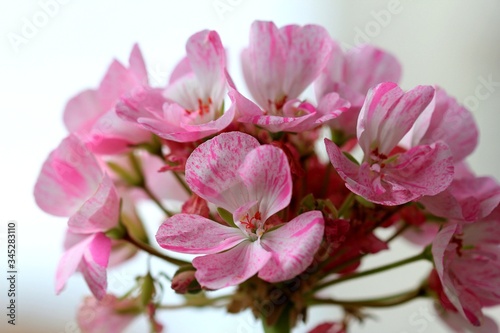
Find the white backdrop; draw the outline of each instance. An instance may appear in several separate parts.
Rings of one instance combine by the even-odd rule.
[[[83,89],[97,86],[113,57],[125,62],[133,43],[138,42],[143,50],[151,77],[159,83],[165,81],[174,65],[184,54],[184,43],[191,34],[205,28],[217,30],[230,53],[231,71],[242,86],[238,57],[239,50],[247,44],[249,27],[253,19],[274,20],[279,26],[291,23],[318,23],[326,26],[333,37],[347,46],[367,41],[385,48],[398,56],[404,68],[402,86],[407,89],[419,84],[438,84],[472,109],[481,131],[480,145],[469,161],[478,174],[500,177],[498,141],[500,93],[500,40],[498,14],[500,10],[500,2],[491,0],[471,1],[373,1],[347,1],[293,0],[283,1],[245,0],[130,1],[60,0],[58,7],[47,8],[45,4],[52,0],[22,1],[0,0],[0,159],[0,239],[3,245],[0,251],[0,280],[5,281],[6,262],[4,241],[7,220],[18,221],[18,267],[17,327],[6,325],[5,310],[0,311],[0,330],[10,332],[76,333],[74,313],[83,295],[89,293],[81,277],[73,277],[62,294],[55,297],[53,277],[61,252],[65,220],[46,215],[35,206],[31,192],[40,168],[47,155],[66,134],[62,124],[62,111],[67,100]],[[371,332],[406,333],[423,332],[448,332],[433,315],[425,315],[426,311],[432,311],[432,303],[425,301],[416,301],[398,308],[373,312],[377,318],[352,328],[352,333]],[[168,332],[260,332],[260,328],[248,313],[238,316],[227,315],[222,311],[198,310],[180,310],[160,316]],[[337,296],[347,298],[365,297],[404,290],[418,283],[417,277],[424,277],[429,267],[425,264],[416,264],[367,280],[353,282],[335,290]],[[144,266],[127,265],[110,272],[110,289],[123,293],[136,272],[143,272]],[[418,250],[396,241],[394,252],[379,255],[363,267],[368,267],[413,254]],[[340,313],[336,310],[322,309],[312,312],[308,325],[297,327],[296,332],[304,332],[327,318],[337,319]],[[144,332],[145,319],[139,319],[128,332]],[[3,281],[0,285],[0,308],[5,309],[6,290]],[[500,310],[491,312],[500,319]],[[43,14],[45,6],[51,15]],[[151,219],[161,219],[153,214]]]

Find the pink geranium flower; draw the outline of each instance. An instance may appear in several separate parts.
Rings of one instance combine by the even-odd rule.
[[[398,83],[401,77],[401,66],[398,61],[393,55],[375,47],[370,45],[362,45],[351,49],[344,53],[337,43],[332,42],[332,51],[328,62],[315,82],[315,90],[317,100],[321,100],[326,95],[333,92],[339,94],[341,98],[349,101],[351,105],[350,109],[328,123],[334,129],[341,131],[350,136],[356,134],[356,124],[358,116],[368,90],[378,84],[384,82],[391,82]]]
[[[434,195],[446,189],[452,181],[453,175],[453,160],[450,150],[446,144],[440,141],[427,145],[420,145],[405,152],[392,154],[394,149],[413,125],[415,121],[431,100],[434,92],[433,88],[429,86],[419,86],[405,93],[394,83],[387,82],[378,85],[369,92],[360,113],[358,121],[357,132],[358,141],[365,155],[362,164],[358,165],[346,157],[336,145],[329,140],[325,139],[326,148],[331,162],[350,190],[372,202],[387,205],[399,205],[426,195]]]
[[[186,180],[193,192],[210,202],[230,212],[235,222],[233,226],[225,226],[198,215],[188,214],[178,214],[166,220],[160,227],[156,236],[158,242],[163,248],[184,253],[203,253],[208,255],[195,258],[192,265],[197,269],[195,277],[204,288],[216,289],[239,284],[257,273],[261,279],[271,282],[284,281],[298,275],[310,265],[323,237],[324,223],[322,215],[319,211],[312,211],[302,214],[280,227],[269,231],[266,220],[289,204],[291,198],[292,184],[288,160],[282,150],[269,144],[261,146],[254,137],[238,132],[231,132],[222,134],[200,145],[189,158],[186,164]]]
[[[325,122],[338,116],[349,107],[348,102],[342,99],[336,94],[330,95],[316,107],[309,103],[300,102],[298,97],[316,78],[326,64],[331,51],[332,43],[327,31],[322,27],[314,25],[308,25],[301,27],[294,25],[288,25],[278,29],[273,22],[256,21],[252,24],[250,36],[250,46],[242,52],[243,73],[248,87],[258,106],[244,97],[232,86],[230,91],[236,103],[240,122],[256,124],[273,132],[285,131],[292,132],[300,132],[318,127]]]
[[[486,217],[497,207],[500,202],[500,186],[494,178],[490,177],[478,177],[470,173],[462,176],[456,174],[452,182],[448,188],[439,194],[432,196],[424,196],[418,201],[425,205],[426,209],[435,215],[465,222],[473,222]]]
[[[168,86],[165,90],[146,88],[137,89],[123,98],[117,107],[117,112],[120,117],[137,125],[165,139],[180,142],[190,142],[198,140],[221,131],[231,123],[234,117],[234,108],[230,107],[224,114],[222,109],[226,87],[226,80],[225,71],[226,63],[225,52],[218,34],[214,31],[205,30],[192,35],[186,44],[187,57],[182,60],[172,73]]]
[[[483,318],[481,308],[500,304],[500,210],[498,206],[489,216],[480,221],[470,224],[463,225],[456,223],[449,224],[440,231],[433,242],[432,250],[435,266],[446,297],[459,313],[471,323],[476,326],[481,325]]]
[[[64,111],[64,122],[68,130],[83,140],[92,152],[100,154],[116,154],[128,150],[132,145],[148,141],[151,136],[149,132],[132,125],[119,118],[115,112],[115,105],[121,95],[128,92],[137,87],[146,85],[148,81],[146,68],[139,47],[135,45],[130,55],[128,69],[116,60],[112,63],[98,88],[86,90],[69,100]]]
[[[111,247],[111,240],[103,234],[117,225],[119,218],[119,197],[111,179],[104,173],[95,157],[77,137],[70,135],[50,154],[43,166],[35,186],[35,200],[40,208],[53,215],[70,217],[68,223],[69,228],[66,243],[66,251],[59,264],[56,275],[56,292],[61,292],[68,278],[77,270],[81,271],[91,290],[97,298],[101,298],[105,293],[106,287],[106,273]]]
[[[469,110],[459,104],[454,98],[450,96],[440,87],[435,87],[435,93],[432,100],[415,122],[414,129],[412,135],[412,146],[425,145],[431,144],[438,141],[442,141],[446,143],[452,152],[455,164],[463,160],[474,151],[478,142],[478,129],[474,118]]]
[[[138,311],[132,311],[136,306],[136,300],[128,298],[120,299],[113,295],[107,294],[100,301],[92,297],[86,297],[78,310],[77,317],[78,324],[83,333],[119,333],[124,331],[138,316]]]

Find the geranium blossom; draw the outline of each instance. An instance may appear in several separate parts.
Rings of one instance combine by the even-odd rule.
[[[217,136],[201,145],[193,152],[186,164],[186,180],[193,191],[201,197],[230,212],[235,222],[235,226],[225,226],[197,215],[187,214],[178,214],[166,220],[157,232],[157,241],[164,248],[184,253],[204,253],[208,255],[195,258],[192,263],[197,270],[195,276],[201,285],[210,289],[216,289],[238,284],[256,274],[264,280],[271,282],[283,281],[292,278],[303,271],[312,261],[323,235],[324,223],[322,215],[319,211],[313,211],[302,214],[277,229],[269,230],[266,224],[268,218],[288,205],[291,197],[291,177],[287,158],[279,148],[268,145],[261,146],[256,139],[243,133],[233,132]]]
[[[358,116],[366,95],[369,89],[382,82],[391,82],[398,83],[401,76],[401,66],[398,61],[393,55],[375,47],[370,45],[361,45],[343,52],[338,44],[332,41],[332,51],[328,62],[315,82],[315,90],[317,100],[321,100],[326,95],[333,92],[339,94],[341,98],[350,102],[350,109],[328,123],[333,128],[350,136],[356,134],[356,124]]]
[[[426,209],[435,215],[451,219],[467,222],[473,222],[482,219],[489,215],[500,202],[500,186],[494,178],[490,177],[479,177],[472,175],[462,177],[455,176],[451,184],[445,191],[433,196],[424,196],[418,201],[425,205]]]
[[[325,139],[326,148],[331,162],[350,190],[372,202],[387,205],[399,205],[423,196],[437,194],[448,187],[453,177],[453,163],[450,150],[447,145],[440,141],[429,145],[421,145],[402,153],[391,154],[400,141],[413,125],[416,119],[432,99],[434,91],[432,87],[426,86],[419,86],[405,93],[395,83],[383,83],[378,85],[369,92],[359,116],[357,130],[358,141],[365,155],[362,164],[359,166],[342,154],[341,150],[331,140]]]
[[[261,126],[273,132],[285,131],[292,132],[300,132],[317,127],[325,122],[338,116],[350,107],[348,102],[340,98],[337,94],[333,94],[321,101],[317,107],[305,102],[301,102],[298,97],[316,78],[326,64],[331,51],[332,43],[327,31],[322,27],[314,25],[307,25],[302,27],[295,25],[288,25],[278,29],[273,22],[258,21],[253,23],[250,35],[250,46],[242,52],[243,73],[249,90],[259,106],[248,100],[237,91],[233,85],[230,89],[236,103],[240,122],[251,123]]]
[[[473,116],[469,110],[459,104],[454,98],[450,96],[440,87],[435,87],[434,97],[427,107],[420,115],[415,122],[412,137],[412,146],[426,145],[441,141],[445,142],[451,150],[455,163],[459,162],[472,153],[476,147],[478,142],[478,129]]]
[[[111,247],[111,240],[103,234],[117,225],[119,217],[119,198],[111,179],[104,173],[99,164],[92,154],[79,139],[72,135],[62,141],[58,148],[51,153],[43,166],[35,187],[35,198],[39,207],[48,213],[58,216],[70,216],[68,223],[69,228],[66,243],[66,252],[61,259],[56,274],[56,291],[61,292],[68,278],[77,270],[81,271],[91,290],[97,298],[102,298],[106,289],[106,273]]]
[[[180,142],[189,142],[198,140],[221,131],[231,123],[234,117],[234,108],[230,107],[224,114],[222,108],[226,86],[225,69],[226,63],[225,52],[218,34],[214,31],[204,30],[191,36],[186,45],[187,57],[182,60],[173,72],[168,85],[166,89],[139,88],[122,98],[117,107],[117,112],[120,117],[133,123],[165,139]]]
[[[500,304],[500,210],[498,206],[488,217],[471,224],[463,225],[456,223],[450,223],[441,230],[433,242],[432,250],[435,266],[445,294],[448,299],[458,312],[472,324],[478,326],[482,323],[483,317],[481,308]]]
[[[146,68],[139,47],[135,45],[130,55],[128,69],[117,61],[113,61],[97,90],[92,89],[86,90],[69,100],[64,111],[64,122],[68,130],[76,135],[85,142],[92,152],[100,154],[114,154],[123,152],[130,149],[132,145],[148,141],[152,135],[148,132],[120,119],[115,112],[115,105],[121,95],[141,86],[146,85],[148,81]]]

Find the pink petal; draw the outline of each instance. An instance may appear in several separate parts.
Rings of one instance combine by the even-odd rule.
[[[450,301],[457,310],[474,325],[478,326],[482,319],[481,306],[476,296],[475,296],[465,289],[460,284],[455,283],[454,278],[450,277],[450,273],[449,261],[445,256],[453,236],[457,232],[458,224],[448,224],[439,232],[434,241],[432,247],[432,251],[436,270],[443,286],[443,290]]]
[[[280,34],[283,36],[286,49],[286,63],[285,76],[283,84],[283,91],[288,98],[291,99],[298,97],[318,76],[326,65],[328,61],[332,47],[332,42],[328,33],[323,27],[315,25],[306,25],[302,27],[294,25],[289,25],[280,29]]]
[[[291,132],[293,133],[301,131],[299,126],[304,122],[311,119],[314,120],[317,116],[314,114],[309,114],[299,117],[287,117],[267,115],[253,116],[243,116],[239,118],[239,122],[254,124],[258,126],[266,129],[271,132],[275,133],[284,131],[285,132]]]
[[[98,299],[102,299],[106,293],[107,284],[106,269],[108,264],[111,248],[111,240],[102,233],[96,233],[94,238],[85,251],[81,262],[79,268],[83,275],[88,285],[94,296]]]
[[[272,253],[272,257],[269,261],[259,272],[259,277],[268,282],[278,282],[288,280],[303,272],[312,262],[322,240],[324,231],[324,220],[320,211],[311,211],[298,216],[280,228],[264,234],[261,239],[261,243],[264,248]]]
[[[444,264],[445,264],[444,259],[445,252],[458,226],[459,225],[451,223],[440,229],[442,230],[438,233],[433,242],[432,249],[433,258],[436,270],[442,282],[443,278],[445,269]]]
[[[129,66],[130,72],[134,74],[138,82],[147,85],[148,81],[148,75],[144,59],[140,50],[138,44],[134,44],[131,52],[129,58]]]
[[[94,156],[83,144],[80,140],[73,135],[70,135],[62,141],[58,147],[51,153],[43,165],[41,172],[36,183],[34,193],[37,204],[41,208],[46,212],[58,216],[69,216],[76,212],[84,202],[92,196],[102,181],[104,175]]]
[[[202,287],[210,289],[217,289],[240,284],[257,273],[269,260],[272,254],[263,249],[258,240],[254,242],[245,241],[225,252],[215,254],[211,254],[193,259],[193,266],[197,269],[195,276]]]
[[[318,79],[315,84],[316,95],[318,100],[328,93],[333,92],[339,93],[341,97],[350,101],[352,105],[361,107],[363,100],[359,103],[350,98],[356,95],[366,95],[369,89],[382,82],[399,82],[401,75],[401,66],[394,56],[382,50],[369,45],[363,45],[350,49],[345,55],[339,45],[333,42],[333,48],[327,65]]]
[[[109,155],[122,153],[130,150],[131,146],[136,145],[140,143],[147,142],[151,139],[151,134],[147,131],[138,127],[136,125],[119,118],[114,109],[112,109],[103,114],[100,118],[96,120],[93,126],[83,138],[87,146],[93,152],[97,154],[104,154]]]
[[[61,292],[70,276],[75,273],[86,250],[89,245],[94,239],[96,235],[90,235],[74,245],[74,246],[66,250],[59,262],[56,272],[56,293],[58,294]]]
[[[97,233],[86,238],[69,249],[65,252],[60,261],[56,273],[56,293],[60,293],[71,275],[78,269],[82,272],[86,281],[96,298],[100,299],[104,296],[106,288],[106,270],[111,248],[111,241],[102,233]]]
[[[259,200],[259,205],[258,210],[262,215],[262,221],[265,221],[272,215],[286,207],[290,203],[292,192],[292,182],[289,164],[288,160],[284,152],[279,148],[269,145],[265,145],[256,148],[249,152],[245,158],[238,171],[240,177],[247,188],[251,200]]]
[[[433,102],[415,122],[416,133],[413,139],[413,144],[429,144],[441,140],[448,144],[453,154],[455,162],[460,161],[473,152],[478,142],[478,129],[471,112],[462,106],[453,98],[447,95],[445,91],[438,87],[436,89]]]
[[[78,325],[83,332],[90,333],[122,333],[125,329],[138,316],[134,313],[120,312],[117,311],[124,309],[133,308],[135,304],[133,304],[134,300],[129,298],[124,299],[120,299],[113,295],[107,294],[99,301],[93,297],[86,297],[77,312],[77,321]]]
[[[218,34],[214,31],[204,30],[193,35],[189,39],[186,45],[187,56],[194,73],[198,79],[204,95],[197,96],[205,100],[210,97],[215,100],[222,100],[225,88],[225,68],[226,64],[225,51]]]
[[[453,166],[453,158],[450,150],[446,144],[440,142],[427,146],[418,146],[400,155],[396,163],[387,167],[386,181],[400,184],[417,196],[426,195],[433,195],[443,191],[449,186],[453,178],[454,169]]]
[[[253,107],[240,107],[242,116],[237,120],[244,123],[251,123],[264,128],[272,132],[279,132],[283,131],[287,132],[298,133],[316,128],[326,122],[339,116],[349,108],[349,103],[341,98],[335,93],[330,93],[321,100],[317,110],[315,109],[305,111],[310,113],[300,116],[283,116],[263,115],[259,108],[259,115]],[[293,110],[303,110],[303,103],[295,107],[297,100],[289,100],[284,107],[284,111],[288,108]],[[243,102],[239,101],[240,105],[236,104],[238,108]]]
[[[137,45],[134,45],[130,57],[130,69],[128,69],[117,61],[113,61],[108,69],[97,90],[87,90],[72,98],[67,104],[64,113],[64,122],[67,128],[71,132],[81,132],[86,133],[90,130],[97,119],[106,112],[114,108],[115,104],[120,96],[124,93],[139,85],[147,84],[147,74],[142,56]]]
[[[275,98],[283,95],[282,86],[286,73],[286,50],[283,38],[275,24],[271,22],[255,21],[251,26],[249,47],[242,52],[242,60],[243,72],[246,83],[252,95],[259,105],[264,108],[268,107],[269,101],[274,102]]]
[[[114,106],[121,95],[139,85],[144,84],[136,76],[125,67],[117,61],[113,61],[106,74],[102,80],[98,89],[101,108],[101,112],[105,112],[114,107]]]
[[[127,95],[123,96],[116,106],[116,112],[118,116],[124,120],[134,123],[137,123],[138,119],[152,117],[156,116],[157,119],[161,119],[161,115],[163,111],[163,106],[167,101],[162,94],[162,89],[156,89],[144,87],[140,87],[135,89]]]
[[[399,82],[401,75],[401,66],[396,58],[391,54],[370,45],[362,45],[362,46],[350,49],[345,56],[346,60],[345,73],[345,82],[353,89],[365,95],[370,88],[382,82]]]
[[[251,117],[264,115],[264,111],[261,109],[254,103],[245,97],[239,92],[237,90],[232,80],[233,79],[228,78],[229,93],[228,94],[233,103],[235,107],[235,111],[238,116],[234,117],[238,119],[243,116],[246,117]]]
[[[325,140],[328,155],[332,164],[351,191],[363,197],[372,202],[387,205],[397,205],[405,203],[430,193],[436,194],[446,189],[452,181],[453,175],[453,167],[451,153],[446,144],[440,143],[429,146],[418,146],[399,156],[393,164],[389,164],[383,169],[383,179],[380,173],[372,170],[366,161],[359,167],[342,154],[339,148],[329,140]]]
[[[338,45],[333,39],[331,42],[332,49],[327,63],[323,69],[321,73],[315,82],[315,89],[316,99],[319,100],[324,96],[329,93],[334,92],[339,92],[335,88],[339,83],[343,84],[344,80],[345,73],[344,69],[346,61],[344,54],[339,44]]]
[[[368,92],[368,94],[359,116],[357,133],[359,143],[365,153],[371,152],[375,143],[380,154],[388,155],[410,129],[413,125],[416,119],[429,103],[432,99],[434,89],[429,86],[419,86],[405,93],[394,83],[386,82],[378,85]]]
[[[186,162],[186,181],[192,190],[201,197],[210,202],[231,212],[250,201],[249,195],[239,176],[238,170],[248,153],[255,148],[260,146],[259,142],[252,136],[239,132],[231,132],[227,133],[223,133],[202,144],[195,149]]]
[[[99,186],[88,200],[83,203],[76,213],[71,216],[68,222],[69,229],[73,232],[80,233],[90,233],[102,231],[104,232],[114,227],[118,224],[120,209],[120,199],[112,181],[107,175],[104,175],[103,179]]]
[[[65,108],[63,117],[64,123],[69,132],[72,133],[83,130],[88,130],[96,119],[102,114],[102,109],[97,91],[89,89],[82,92],[70,99],[67,103]]]
[[[434,196],[421,198],[420,200],[430,212],[436,215],[452,219],[470,222],[476,221],[489,215],[500,202],[500,187],[494,179],[489,177],[475,177],[473,178],[454,179],[450,186],[444,191]]]
[[[173,71],[169,79],[169,85],[173,84],[176,81],[186,75],[193,72],[192,67],[191,69],[190,61],[188,57],[184,57],[176,66]]]
[[[164,248],[170,250],[183,253],[200,254],[206,254],[217,253],[228,249],[236,245],[246,239],[246,235],[244,235],[240,229],[232,227],[228,227],[198,215],[190,214],[177,214],[166,220],[160,227],[156,235],[156,239],[159,245]]]

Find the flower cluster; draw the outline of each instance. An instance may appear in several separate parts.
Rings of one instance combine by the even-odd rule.
[[[205,30],[192,35],[186,43],[186,55],[173,70],[166,87],[151,87],[141,51],[134,45],[128,67],[114,60],[97,90],[87,90],[70,99],[63,114],[69,134],[45,161],[34,189],[38,206],[48,213],[69,218],[64,252],[56,273],[56,293],[60,292],[74,272],[81,272],[93,296],[86,298],[77,317],[83,332],[121,332],[137,315],[146,314],[154,333],[164,329],[156,317],[157,312],[182,305],[169,305],[160,292],[167,283],[179,294],[191,294],[182,306],[225,305],[232,314],[249,308],[262,321],[265,332],[289,332],[298,320],[305,320],[309,307],[324,304],[342,307],[344,316],[318,326],[310,332],[347,332],[352,321],[364,319],[366,308],[396,305],[424,296],[438,301],[442,318],[457,330],[498,332],[497,324],[482,314],[483,308],[500,304],[500,185],[491,177],[478,177],[468,169],[465,159],[477,145],[478,131],[471,113],[439,87],[418,86],[406,91],[398,86],[402,68],[394,56],[367,44],[344,52],[322,27],[315,25],[277,27],[273,22],[253,22],[248,46],[241,55],[243,74],[250,96],[238,89],[226,67],[226,52],[217,32]],[[434,267],[424,281],[416,281],[416,289],[377,299],[342,300],[325,297],[324,288],[417,261],[430,260]],[[117,296],[107,292],[107,269],[131,259],[140,250],[164,261],[147,262],[147,271],[126,294]],[[358,270],[365,256],[387,250],[395,237],[403,237],[423,249],[417,255],[367,271]],[[155,235],[148,235],[145,222],[135,210],[142,201],[153,201],[166,216]],[[394,229],[392,236],[384,240],[375,235],[378,228]],[[235,286],[227,295],[212,298],[209,291]],[[198,255],[190,262],[172,252]],[[315,97],[304,98],[306,88],[314,86]],[[183,206],[173,210],[171,201],[180,201]],[[179,268],[172,272],[165,261]]]

